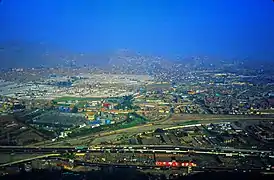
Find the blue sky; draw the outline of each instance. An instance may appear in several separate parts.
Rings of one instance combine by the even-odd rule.
[[[274,3],[270,0],[2,0],[0,7],[0,24],[1,28],[0,38],[0,42],[13,40],[31,42],[45,42],[75,51],[89,52],[106,51],[114,51],[121,48],[126,48],[137,51],[162,55],[180,55],[184,56],[201,55],[217,56],[229,58],[235,57],[242,58],[247,56],[256,59],[265,59],[269,60],[274,59]]]

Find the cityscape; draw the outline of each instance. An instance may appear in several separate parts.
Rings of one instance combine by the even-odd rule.
[[[0,1],[0,16],[4,15],[0,23],[4,27],[0,37],[0,179],[146,179],[150,180],[183,179],[273,179],[274,171],[274,71],[273,4],[251,1],[247,8],[242,2],[206,3],[202,1],[192,2],[133,2],[89,2],[80,0],[76,2],[51,1],[31,2]]]
[[[183,176],[201,171],[262,172],[269,173],[274,171],[274,156],[273,152],[274,136],[274,84],[270,81],[274,74],[257,74],[257,68],[249,69],[248,73],[243,69],[238,70],[238,64],[229,64],[230,71],[223,70],[223,64],[217,67],[207,68],[198,65],[196,60],[194,64],[187,64],[189,71],[182,74],[177,70],[184,64],[176,64],[163,70],[163,72],[155,72],[151,74],[142,74],[134,72],[126,74],[129,70],[126,64],[119,67],[124,71],[116,70],[96,69],[91,67],[45,68],[35,69],[16,68],[5,71],[1,74],[1,142],[2,160],[1,169],[2,174],[19,172],[22,167],[28,171],[35,169],[59,169],[84,172],[105,168],[107,163],[113,167],[132,167],[143,172],[149,172],[156,175],[164,170],[165,177],[178,176]],[[126,56],[121,58],[134,60],[138,65],[140,58]],[[35,79],[27,81],[28,77],[34,75]],[[147,66],[145,71],[150,71],[151,66]],[[171,76],[169,81],[165,80],[167,76]]]

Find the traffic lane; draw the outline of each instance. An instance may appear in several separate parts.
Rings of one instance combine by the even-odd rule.
[[[72,152],[77,151],[73,148],[70,149],[66,148],[0,148],[0,152],[11,152],[9,153],[16,152],[33,152],[37,153],[41,152],[39,153],[54,152]]]
[[[82,150],[78,150],[74,148],[38,148],[40,147],[34,148],[25,148],[21,147],[17,148],[0,147],[0,152],[11,152],[9,153],[16,152],[32,152],[37,153],[58,152],[62,153],[71,152],[69,153],[77,152],[81,153],[90,152],[88,153],[97,152],[108,152],[112,153],[127,152],[133,152],[144,153],[148,152],[171,153],[201,153],[216,154],[235,153],[233,154],[240,153],[238,154],[243,153],[253,155],[273,155],[273,151],[261,151],[253,149],[249,150],[245,149],[218,148],[212,149],[190,148],[180,147],[181,146],[174,147],[176,146],[172,147],[164,146],[165,147],[157,146],[153,146],[155,147],[149,146],[144,146],[140,149],[134,148],[129,146],[119,147],[106,148],[102,146],[103,147],[89,149],[87,148]]]

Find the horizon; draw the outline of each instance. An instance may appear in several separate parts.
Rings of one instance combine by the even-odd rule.
[[[38,2],[33,0],[24,1],[6,0],[0,4],[0,11],[2,32],[0,36],[0,45],[6,42],[15,41],[21,43],[23,47],[32,44],[47,43],[53,54],[61,50],[70,53],[96,54],[114,52],[120,49],[126,49],[143,54],[165,57],[170,60],[179,57],[207,56],[222,60],[244,60],[273,62],[274,56],[272,49],[274,45],[274,21],[274,5],[272,1],[259,1],[255,0],[231,1],[220,2],[215,0],[210,2],[200,1],[169,2],[165,0],[159,2],[153,1],[140,1],[136,2],[118,1],[97,1],[89,2],[84,0],[78,1],[50,1],[42,0]],[[23,61],[28,65],[28,56],[22,60],[21,55],[15,56],[8,54],[2,56],[0,51],[0,57],[6,61]],[[37,55],[36,62],[47,63],[39,60]],[[34,48],[33,54],[37,53]]]

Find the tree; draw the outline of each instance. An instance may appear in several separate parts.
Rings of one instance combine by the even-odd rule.
[[[73,113],[77,113],[78,111],[78,107],[76,106],[74,106],[71,112]]]

